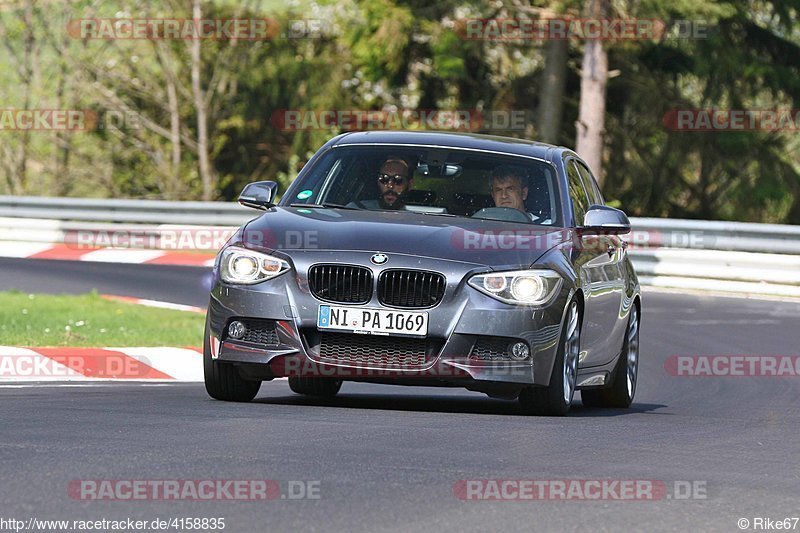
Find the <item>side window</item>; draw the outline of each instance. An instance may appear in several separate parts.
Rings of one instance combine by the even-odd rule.
[[[581,176],[585,189],[587,192],[591,204],[598,205],[604,205],[603,199],[596,182],[593,176],[587,167],[583,164],[577,161],[575,161]]]
[[[589,204],[586,192],[582,183],[580,175],[573,160],[568,160],[566,164],[570,197],[571,199],[575,222],[576,227],[582,225]]]

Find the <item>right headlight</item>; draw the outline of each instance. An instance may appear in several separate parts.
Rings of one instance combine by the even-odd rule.
[[[551,302],[563,283],[561,276],[553,270],[545,269],[531,269],[527,270],[488,273],[472,276],[467,283],[474,288],[494,298],[503,302],[516,305],[543,306]]]
[[[230,246],[223,251],[220,260],[220,277],[224,282],[236,284],[255,284],[275,277],[290,269],[289,265],[285,260],[266,254],[235,246]]]

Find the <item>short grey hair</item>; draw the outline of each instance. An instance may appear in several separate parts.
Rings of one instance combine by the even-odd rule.
[[[497,167],[492,171],[491,176],[492,181],[505,181],[512,178],[518,178],[521,188],[528,188],[528,173],[526,168],[516,165],[506,164]]]

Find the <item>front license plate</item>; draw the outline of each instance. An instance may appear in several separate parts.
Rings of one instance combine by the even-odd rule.
[[[342,330],[355,333],[389,335],[406,335],[423,336],[427,335],[428,325],[428,312],[413,312],[364,308],[360,308],[320,305],[318,313],[318,329]]]

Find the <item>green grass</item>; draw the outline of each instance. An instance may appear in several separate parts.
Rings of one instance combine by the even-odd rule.
[[[204,315],[197,313],[147,307],[130,303],[105,300],[95,293],[79,295],[57,295],[29,294],[16,291],[0,291],[0,345],[41,347],[49,346],[99,347],[154,346],[202,346]]]

